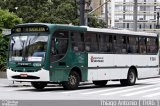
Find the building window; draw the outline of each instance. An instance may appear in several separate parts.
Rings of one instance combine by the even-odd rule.
[[[129,28],[129,23],[127,23],[127,28]]]
[[[142,27],[140,23],[139,28],[140,30]]]
[[[152,25],[150,25],[150,29],[152,29]]]

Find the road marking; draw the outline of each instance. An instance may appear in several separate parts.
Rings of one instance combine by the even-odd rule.
[[[84,89],[80,90],[70,91],[60,92],[66,94],[72,93],[76,93],[81,92],[79,93],[85,95],[89,94],[93,94],[105,92],[113,91],[118,90],[122,90],[120,91],[112,92],[108,94],[109,93],[105,94],[101,94],[104,95],[110,95],[118,93],[130,91],[139,89],[143,89],[147,87],[151,87],[156,85],[151,85],[139,88],[139,86],[141,85],[133,85],[135,86],[130,86],[122,87],[118,88],[120,87],[114,88],[105,87],[108,89],[103,90],[95,89],[97,88],[93,89]],[[150,81],[145,83],[151,83],[154,84],[152,83],[156,83],[160,82],[160,80],[156,81]],[[86,86],[92,86],[90,85],[83,85]],[[134,87],[138,87],[138,88],[134,88]],[[146,81],[143,82],[144,84],[145,82]],[[85,93],[80,93],[83,92]],[[126,90],[123,90],[124,89]]]
[[[131,91],[143,89],[153,87],[157,85],[148,85],[150,86],[145,86],[136,88],[132,88],[136,86],[134,86],[124,90],[112,92],[103,94],[99,94],[102,95],[107,96],[119,93],[122,93]]]
[[[140,79],[136,81],[151,81],[154,80],[152,81],[160,80],[160,78],[151,78],[147,79]]]
[[[153,93],[148,95],[142,96],[145,97],[150,98],[158,96],[160,96],[160,92],[155,92],[157,93]]]
[[[137,84],[140,83],[159,83],[160,81],[160,80],[155,80],[157,81],[153,80],[152,82],[152,80],[148,82],[149,81],[143,80],[145,81],[138,81]]]
[[[141,91],[136,91],[138,92],[129,93],[122,96],[131,96],[140,94],[152,91],[159,90],[160,88],[159,86],[158,88],[154,88]]]
[[[98,90],[97,92],[97,90],[89,92],[81,93],[79,93],[85,95],[88,94],[92,94],[99,93],[103,92],[110,91],[120,90],[125,88],[127,87],[119,87],[121,88],[117,87],[119,88],[111,88],[103,90]],[[106,86],[106,88],[107,88],[107,87]]]

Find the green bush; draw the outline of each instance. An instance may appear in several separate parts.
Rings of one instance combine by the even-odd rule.
[[[9,10],[4,10],[0,9],[0,71],[5,71],[6,69],[6,62],[8,51],[7,53],[8,49],[9,37],[3,37],[2,35],[2,31],[3,27],[5,29],[10,29],[15,25],[21,23],[22,23],[22,19],[21,18],[17,18],[19,17],[13,13],[8,11]]]

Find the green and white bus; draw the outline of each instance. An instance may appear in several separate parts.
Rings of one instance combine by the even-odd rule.
[[[26,24],[20,24],[15,26],[12,30],[10,41],[9,56],[7,64],[7,76],[9,80],[24,82],[30,82],[37,89],[42,89],[47,86],[48,83],[56,83],[61,84],[66,89],[77,89],[80,82],[88,81],[92,81],[95,85],[102,86],[106,85],[107,81],[114,80],[119,80],[122,85],[126,85],[130,86],[135,84],[136,79],[155,77],[159,73],[158,64],[159,66],[158,46],[158,37],[155,33],[136,32],[124,30],[107,29],[97,28],[92,28],[84,26],[63,25],[57,24],[31,23]]]

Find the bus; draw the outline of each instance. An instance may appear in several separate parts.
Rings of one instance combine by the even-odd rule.
[[[7,78],[10,80],[24,82],[31,82],[31,85],[36,89],[42,89],[50,83],[62,85],[64,89],[68,89],[73,90],[79,87],[80,82],[84,82],[91,81],[97,86],[105,86],[108,81],[120,81],[120,84],[124,86],[130,86],[135,85],[137,79],[150,78],[158,75],[159,71],[158,35],[154,33],[136,32],[132,31],[115,29],[95,28],[84,26],[65,25],[59,24],[33,23],[26,23],[17,25],[11,30],[7,67]]]

